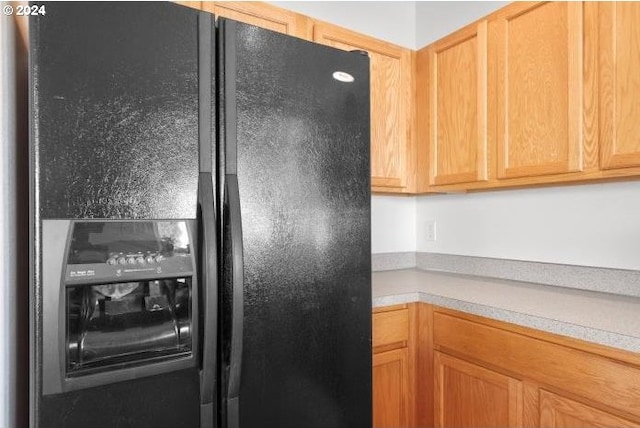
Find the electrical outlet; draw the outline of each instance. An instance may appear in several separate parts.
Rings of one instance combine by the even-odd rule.
[[[436,221],[434,220],[427,220],[425,223],[425,227],[424,231],[425,235],[425,240],[428,242],[435,242],[436,240]]]

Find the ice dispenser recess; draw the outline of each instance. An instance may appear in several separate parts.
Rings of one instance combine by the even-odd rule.
[[[175,370],[192,365],[195,360],[197,291],[194,253],[190,230],[195,226],[189,221],[70,221],[66,250],[63,259],[58,303],[45,301],[51,315],[57,311],[58,326],[57,332],[50,328],[50,338],[44,337],[45,342],[57,344],[56,350],[43,351],[57,354],[60,363],[48,367],[60,367],[60,374],[44,373],[45,392],[53,393],[82,388]]]

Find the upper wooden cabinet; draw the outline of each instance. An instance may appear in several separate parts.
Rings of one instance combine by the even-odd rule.
[[[632,2],[599,2],[599,70],[600,142],[600,166],[604,169],[610,169],[640,166],[640,3]]]
[[[436,185],[461,183],[487,180],[487,21],[481,21],[439,41],[417,55],[428,55],[429,83],[429,136],[430,182]],[[420,120],[428,120],[423,115]]]
[[[179,4],[183,6],[189,7],[200,10],[202,6],[202,2],[198,1],[173,1],[173,3]]]
[[[583,51],[583,4],[579,2],[559,2],[521,3],[517,2],[510,5],[498,12],[492,23],[492,35],[495,46],[495,61],[490,66],[495,74],[488,91],[496,97],[496,111],[497,177],[503,179],[581,171],[583,152],[582,113],[584,85],[582,73]]]
[[[344,50],[360,50],[367,51],[370,57],[371,115],[371,157],[372,187],[374,191],[387,192],[413,192],[415,187],[415,160],[413,144],[413,72],[412,51],[326,23],[316,22],[314,26],[314,41]]]
[[[218,16],[227,18],[304,39],[311,40],[313,36],[313,21],[309,18],[303,15],[284,9],[261,2],[208,2],[202,2],[202,10],[208,11]]]

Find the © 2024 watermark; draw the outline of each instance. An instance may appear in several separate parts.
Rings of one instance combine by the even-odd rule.
[[[12,5],[7,2],[2,2],[2,13],[7,16],[11,15],[22,16],[46,16],[46,10],[45,5],[39,5],[35,4],[31,5]]]

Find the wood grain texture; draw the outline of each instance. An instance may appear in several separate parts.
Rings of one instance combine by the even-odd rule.
[[[640,165],[640,101],[640,29],[640,4],[633,2],[602,2],[598,4],[600,20],[599,33],[599,89],[601,113],[600,119],[601,165],[602,169],[626,168]]]
[[[518,2],[503,8],[491,24],[497,26],[497,74],[495,91],[498,98],[497,107],[497,144],[498,178],[503,179],[580,171],[582,167],[583,144],[582,111],[583,84],[582,73],[583,19],[582,2],[523,3]]]
[[[416,156],[416,193],[426,193],[430,191],[429,184],[430,167],[429,142],[430,131],[429,84],[430,80],[429,59],[429,46],[419,50],[416,55],[415,72],[415,92]]]
[[[406,309],[410,306],[407,304],[395,304],[397,305],[392,305],[375,307],[371,310],[373,314],[384,312],[395,311],[401,309]]]
[[[438,350],[457,355],[512,376],[522,377],[540,384],[542,387],[565,391],[572,397],[579,397],[594,407],[617,416],[635,419],[640,418],[640,368],[594,354],[494,327],[470,321],[450,314],[437,311],[434,314],[434,348]]]
[[[416,393],[414,402],[416,427],[434,427],[434,369],[433,360],[434,356],[433,343],[433,306],[429,304],[419,303],[417,305],[418,311],[415,331],[417,335],[415,353],[416,365],[416,369],[414,382],[416,383]]]
[[[503,189],[520,188],[526,188],[563,185],[572,184],[587,184],[597,182],[634,181],[640,179],[640,167],[617,168],[616,169],[584,171],[579,173],[568,173],[552,175],[529,177],[521,177],[508,179],[466,183],[449,185],[431,186],[430,191],[432,193],[438,192],[443,193],[460,193]]]
[[[407,175],[416,159],[409,149],[412,136],[412,104],[414,100],[412,54],[411,50],[388,43],[327,23],[316,21],[314,25],[314,41],[344,50],[363,50],[369,53],[371,68],[370,74],[371,88],[371,154],[372,188],[377,191],[384,189],[393,192],[410,192],[415,190],[408,188],[409,182]]]
[[[404,347],[409,339],[409,309],[401,309],[392,311],[375,313],[372,320],[372,341],[374,349],[381,346],[396,344],[400,347]]]
[[[236,1],[213,2],[203,1],[201,9],[210,12],[217,16],[231,19],[281,33],[307,40],[313,40],[313,21],[307,16],[262,2],[234,2]]]
[[[417,426],[416,420],[417,414],[417,399],[418,367],[420,363],[418,353],[418,349],[420,338],[419,328],[421,327],[420,322],[420,303],[411,303],[409,306],[409,315],[408,338],[407,346],[408,354],[408,359],[407,398],[406,407],[408,414],[408,418],[409,426]]]
[[[409,352],[407,348],[373,354],[373,428],[402,428],[411,426],[409,410],[407,406],[409,399]]]
[[[441,307],[434,307],[433,311],[442,314],[448,315],[475,323],[515,333],[527,337],[544,341],[580,351],[582,351],[613,360],[617,360],[633,366],[640,366],[640,353],[623,350],[561,335],[521,326],[480,316]]]
[[[632,64],[639,56],[623,58],[628,64],[623,66],[617,59],[617,50],[632,46],[627,40],[637,40],[638,26],[629,24],[634,18],[638,5],[632,2],[583,2],[582,7],[583,44],[582,49],[582,140],[582,160],[581,171],[551,172],[547,175],[538,175],[535,170],[531,176],[503,177],[498,178],[498,157],[505,158],[504,150],[498,150],[498,146],[502,147],[502,141],[498,141],[500,131],[504,135],[505,131],[497,126],[505,124],[497,110],[505,108],[504,100],[496,93],[500,79],[504,80],[502,74],[497,70],[500,57],[499,52],[504,50],[505,37],[500,35],[506,31],[503,24],[517,14],[513,8],[526,11],[539,3],[518,3],[499,10],[489,16],[490,25],[488,31],[489,58],[488,74],[489,86],[488,109],[488,181],[423,186],[418,189],[418,193],[439,192],[452,193],[512,188],[613,181],[638,179],[640,168],[636,154],[639,150],[634,142],[639,141],[638,133],[631,130],[621,145],[616,146],[616,120],[615,109],[634,110],[636,96],[621,97],[626,106],[616,106],[616,73],[620,72],[626,89],[634,86],[630,82],[637,78]],[[422,117],[429,114],[418,111],[418,126],[421,126]],[[421,87],[426,79],[418,77],[417,88]],[[567,11],[578,24],[580,17]],[[629,120],[626,129],[636,123]],[[629,72],[634,75],[624,78]],[[419,129],[419,135],[426,131]],[[615,13],[624,10],[623,14]],[[579,44],[580,40],[572,41]]]
[[[435,352],[434,360],[435,382],[435,395],[434,399],[435,427],[512,427],[516,428],[522,426],[522,382],[518,380],[440,352]]]
[[[529,381],[523,381],[523,428],[537,428],[540,426],[539,409],[539,385]]]
[[[417,78],[416,74],[417,64],[417,52],[410,49],[410,64],[408,72],[410,82],[409,93],[408,95],[410,100],[408,108],[408,128],[406,144],[406,151],[405,156],[406,168],[405,172],[406,186],[404,190],[406,194],[415,194],[418,190],[420,169],[418,163],[418,156],[421,150],[418,143],[417,112],[416,105],[417,89]]]
[[[583,2],[583,9],[584,18],[583,27],[584,35],[583,44],[583,79],[584,85],[583,100],[583,173],[587,171],[599,171],[599,106],[598,83],[598,40],[599,2]]]
[[[565,397],[560,396],[547,391],[540,390],[540,426],[552,428],[608,428],[612,427],[625,428],[639,428],[640,424],[627,420],[593,408]]]
[[[435,185],[461,183],[487,179],[487,24],[485,20],[465,28],[437,42],[429,48],[430,90],[429,156],[430,162],[430,183]]]
[[[173,1],[173,3],[179,4],[188,7],[200,10],[202,9],[202,3],[204,2],[196,1]]]

